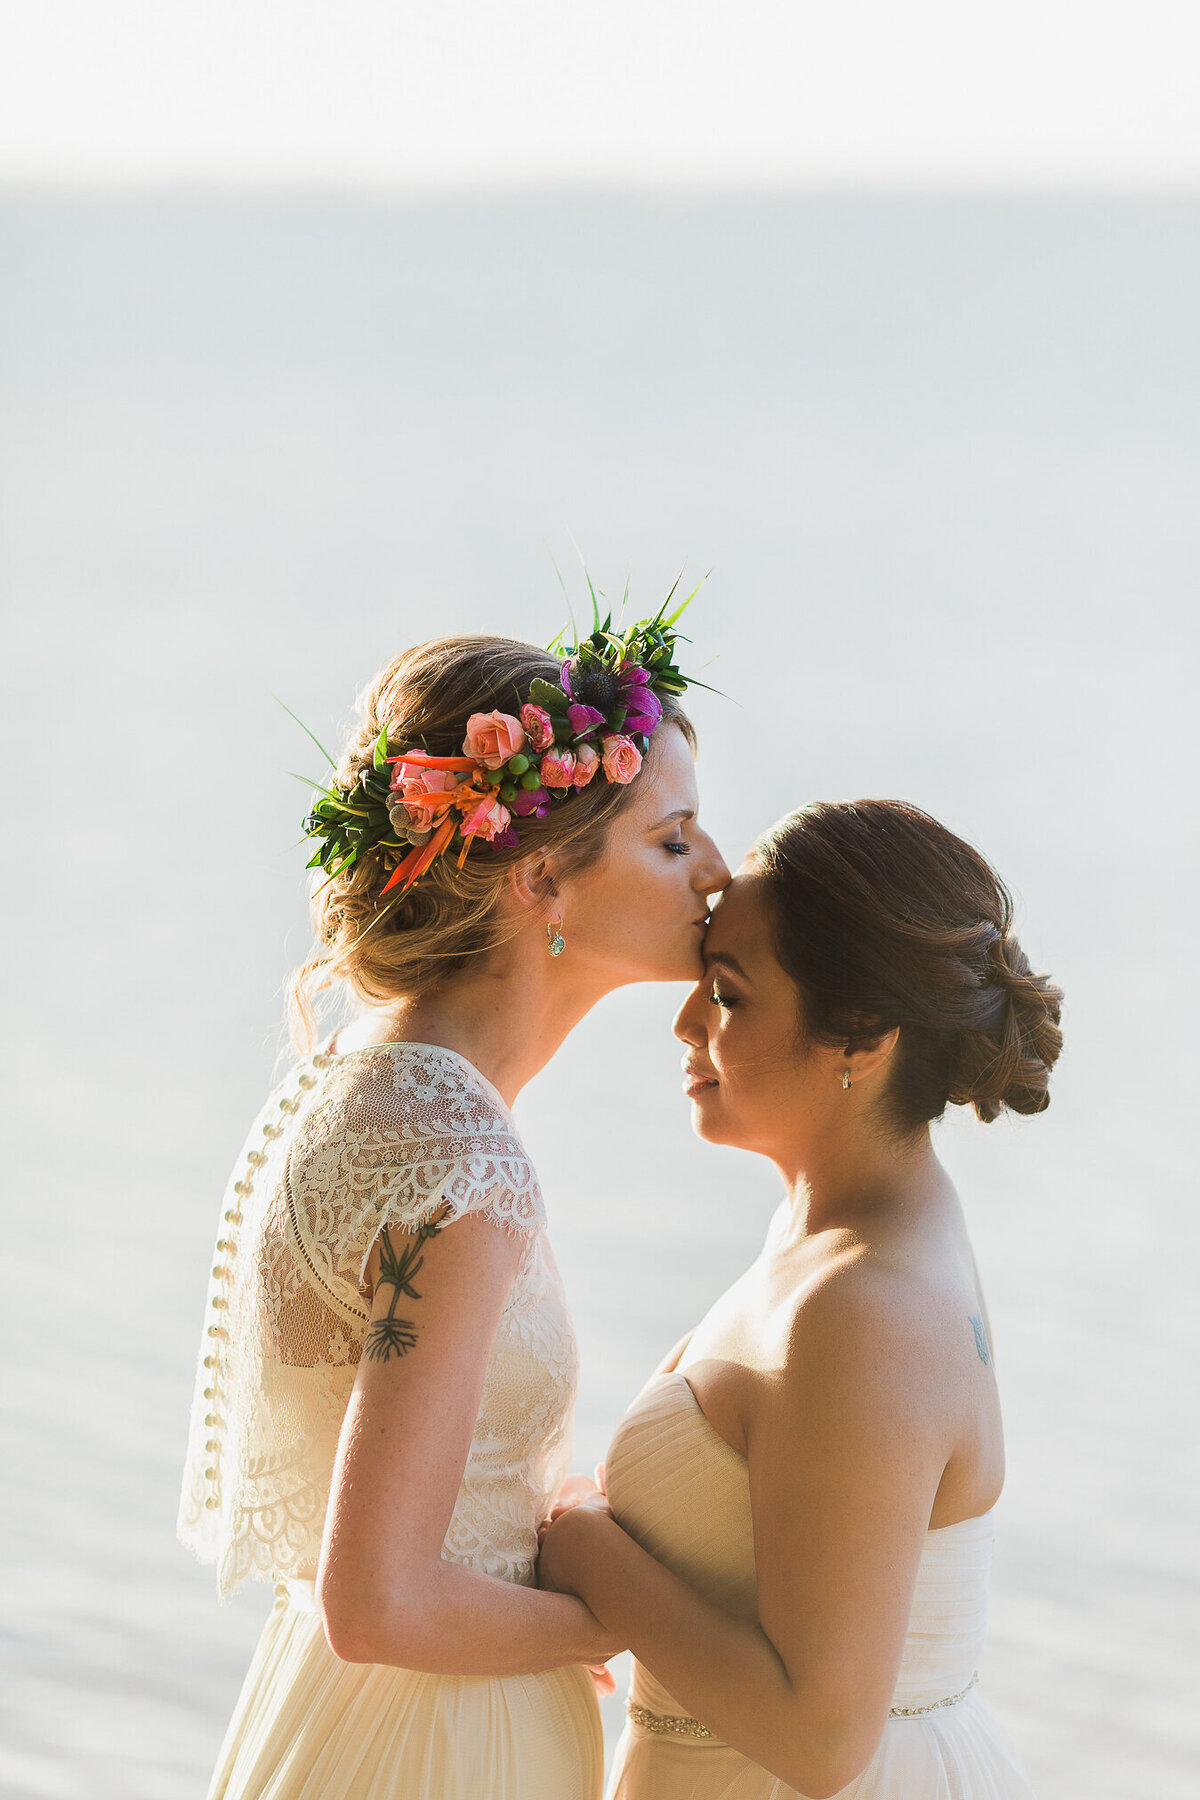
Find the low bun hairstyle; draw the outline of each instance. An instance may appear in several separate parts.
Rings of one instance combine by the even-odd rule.
[[[304,1051],[315,1041],[315,996],[344,982],[363,1003],[380,1004],[429,992],[471,957],[489,951],[513,933],[498,907],[510,865],[532,854],[554,854],[564,877],[579,873],[603,854],[608,826],[627,803],[633,787],[597,779],[543,817],[520,820],[520,847],[475,849],[460,870],[455,856],[443,856],[399,899],[380,900],[395,861],[375,850],[362,856],[346,873],[330,881],[318,870],[313,885],[314,953],[292,979],[289,1006],[294,1042]],[[345,793],[372,764],[374,743],[385,726],[394,749],[424,745],[431,755],[461,755],[468,716],[497,709],[517,714],[534,678],[559,681],[562,659],[533,645],[497,636],[467,635],[433,639],[398,655],[377,674],[358,699],[356,724],[338,762],[335,780]],[[679,726],[694,749],[694,731],[678,700],[663,696],[663,723]]]
[[[898,1026],[900,1032],[886,1099],[897,1126],[906,1131],[941,1116],[948,1104],[972,1105],[981,1121],[992,1122],[1003,1109],[1029,1115],[1049,1105],[1048,1078],[1061,1049],[1061,990],[1045,975],[1035,973],[1012,931],[1013,907],[1009,891],[980,853],[919,809],[899,801],[866,800],[833,804],[815,803],[787,816],[760,838],[750,855],[763,882],[776,957],[801,990],[806,1034],[822,1043],[853,1046]]]

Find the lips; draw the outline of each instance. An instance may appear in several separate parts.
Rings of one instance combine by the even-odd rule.
[[[683,1091],[688,1098],[695,1098],[705,1092],[716,1088],[720,1084],[716,1078],[700,1070],[684,1065]]]

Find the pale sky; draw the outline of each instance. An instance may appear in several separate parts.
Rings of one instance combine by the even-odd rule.
[[[316,182],[417,190],[557,185],[1200,186],[1200,0],[822,0],[602,0],[131,0],[0,0],[0,180]]]

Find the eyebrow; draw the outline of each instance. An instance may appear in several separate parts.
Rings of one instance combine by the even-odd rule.
[[[749,978],[744,969],[734,954],[722,951],[712,952],[705,950],[704,955],[704,960],[706,968],[716,963],[721,963],[742,979],[749,982]]]
[[[655,831],[670,823],[677,821],[683,822],[695,818],[695,813],[693,809],[678,809],[667,815],[650,829]]]

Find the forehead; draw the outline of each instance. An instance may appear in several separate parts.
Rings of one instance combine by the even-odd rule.
[[[762,882],[756,874],[743,865],[729,886],[717,899],[705,937],[703,949],[706,962],[718,960],[725,954],[732,955],[745,969],[773,957],[767,918],[762,902]]]
[[[650,825],[675,810],[696,811],[697,793],[694,762],[690,746],[678,726],[664,724],[655,734],[643,776],[636,781],[630,812]]]

